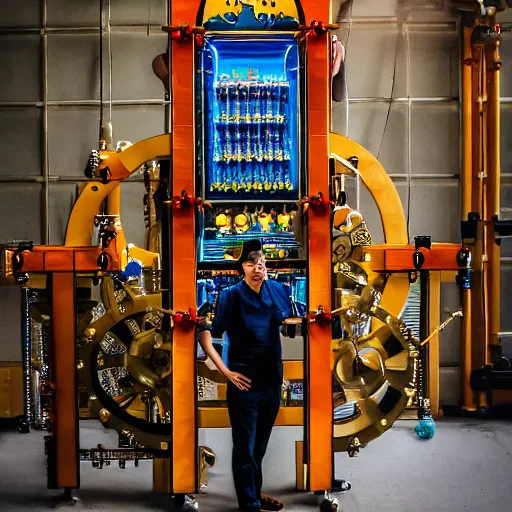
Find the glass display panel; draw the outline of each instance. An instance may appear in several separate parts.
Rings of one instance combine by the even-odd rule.
[[[291,35],[275,35],[272,39],[256,36],[232,38],[228,36],[206,36],[199,57],[202,96],[199,120],[202,125],[201,174],[203,178],[204,196],[209,199],[259,200],[276,200],[299,199],[298,154],[299,89],[298,85],[299,57],[297,42]]]
[[[204,262],[215,262],[238,259],[244,241],[252,239],[260,239],[267,260],[299,259],[300,246],[296,240],[297,232],[304,228],[297,217],[296,204],[278,203],[253,204],[235,203],[214,204],[213,210],[206,207],[204,216],[201,220],[201,242],[198,247],[199,261]]]

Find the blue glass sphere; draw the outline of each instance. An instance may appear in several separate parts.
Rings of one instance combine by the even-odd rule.
[[[421,419],[415,428],[415,431],[418,437],[422,439],[430,439],[434,436],[435,430],[435,424],[434,420],[430,415],[426,415],[423,419]]]

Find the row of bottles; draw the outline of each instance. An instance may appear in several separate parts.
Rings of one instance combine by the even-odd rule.
[[[281,79],[267,83],[239,81],[221,81],[214,84],[215,98],[213,114],[214,118],[213,143],[213,171],[210,182],[210,191],[217,192],[267,192],[290,191],[294,189],[291,165],[293,147],[287,113],[290,90],[290,83]]]

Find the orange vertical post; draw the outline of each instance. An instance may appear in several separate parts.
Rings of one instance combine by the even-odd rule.
[[[331,360],[331,327],[312,323],[309,328],[307,362],[308,389],[306,415],[306,441],[307,485],[310,492],[331,489],[333,473],[333,416]],[[329,146],[331,97],[330,92],[331,37],[328,33],[323,35],[307,37],[307,73],[306,77],[308,129],[307,147],[308,151],[308,195],[315,195],[320,192],[329,198]],[[309,304],[310,310],[322,306],[327,310],[331,310],[331,231],[329,210],[316,212],[310,209],[308,215],[308,270]],[[311,0],[303,3],[307,23],[316,20],[329,24],[331,15],[331,5],[329,0]]]
[[[493,219],[500,216],[500,78],[501,60],[499,52],[500,44],[498,40],[494,45],[487,48],[489,112],[488,125],[488,182],[487,193],[488,197],[487,214],[488,225],[487,230],[488,278],[488,342],[491,347],[500,345],[499,333],[501,312],[500,307],[500,246],[496,244]],[[485,363],[490,365],[491,355],[488,351]]]
[[[172,490],[173,494],[192,493],[197,492],[197,449],[196,362],[195,329],[176,323],[173,330],[172,357]],[[180,41],[172,39],[171,50],[172,134],[172,196],[178,196],[183,190],[194,196],[195,189],[195,171],[194,88],[194,39]],[[174,210],[172,217],[172,305],[173,309],[186,311],[196,307],[196,263],[194,217],[193,207],[182,210]],[[173,26],[185,24],[194,26],[199,5],[198,1],[170,1],[170,21]]]
[[[52,293],[52,313],[51,317],[52,341],[52,381],[55,387],[53,401],[53,416],[52,427],[55,440],[56,468],[56,488],[79,488],[78,426],[77,403],[75,342],[76,344],[75,277],[73,272],[51,273]]]
[[[462,205],[462,219],[467,220],[469,214],[472,210],[473,172],[473,137],[472,133],[473,127],[472,115],[473,103],[472,91],[473,59],[471,41],[473,27],[463,27],[463,34],[462,90],[463,123],[463,158],[462,191],[463,196]],[[462,321],[461,358],[461,369],[462,405],[464,409],[475,410],[474,394],[470,386],[470,376],[472,368],[472,320],[471,289],[463,289],[462,294],[464,317]]]

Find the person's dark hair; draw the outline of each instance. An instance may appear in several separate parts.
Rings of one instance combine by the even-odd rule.
[[[240,274],[244,275],[242,264],[246,261],[256,262],[259,258],[263,256],[262,246],[261,241],[257,239],[253,239],[244,242],[240,256],[237,262],[238,269]]]
[[[247,262],[256,263],[260,258],[264,257],[264,255],[263,251],[259,250],[255,251],[251,251],[247,256],[245,262]]]

